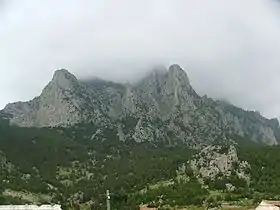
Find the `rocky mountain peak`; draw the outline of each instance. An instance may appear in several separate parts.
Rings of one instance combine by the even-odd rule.
[[[77,80],[75,76],[67,70],[65,69],[58,69],[56,70],[55,71],[53,76],[53,80],[54,79],[61,77],[65,77],[69,79],[71,78]]]
[[[62,89],[66,89],[67,90],[72,88],[73,83],[77,83],[78,81],[76,77],[67,70],[65,69],[58,69],[60,70],[56,70],[53,76],[53,78],[51,82],[48,84],[50,85],[58,87]]]
[[[48,84],[42,91],[41,95],[28,102],[20,102],[9,104],[4,108],[3,113],[11,115],[10,123],[25,127],[38,127],[51,126],[66,125],[77,122],[80,118],[78,110],[82,100],[76,94],[77,91],[79,91],[80,85],[76,77],[65,69],[59,69],[61,70],[56,70],[51,81]]]
[[[177,64],[173,64],[169,67],[169,71],[172,72],[178,72],[178,73],[184,70]]]
[[[186,85],[190,85],[190,82],[187,74],[178,64],[174,64],[169,67],[169,78],[171,78],[179,80],[180,82],[185,84]]]
[[[125,136],[121,139],[133,139],[140,141],[161,139],[166,140],[179,139],[190,144],[209,142],[219,142],[227,140],[228,136],[238,136],[271,145],[279,144],[280,138],[280,128],[277,120],[269,120],[254,112],[247,111],[229,104],[220,103],[206,97],[201,98],[191,86],[187,73],[178,64],[173,64],[167,69],[152,72],[137,83],[129,86],[106,81],[78,81],[76,77],[63,68],[54,72],[53,78],[44,89],[41,95],[28,102],[20,102],[7,105],[1,112],[8,116],[11,124],[27,127],[70,126],[80,122],[87,123],[92,122],[101,128],[118,126],[119,136]]]

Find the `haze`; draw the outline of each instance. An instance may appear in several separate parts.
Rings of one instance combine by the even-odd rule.
[[[95,76],[116,81],[132,81],[138,79],[155,66],[162,65],[167,66],[173,63],[178,63],[186,70],[195,89],[201,94],[206,94],[211,97],[225,99],[243,108],[257,110],[268,117],[280,117],[280,59],[280,7],[277,1],[267,0],[134,0],[0,0],[0,108],[4,107],[6,103],[22,100],[28,100],[38,95],[51,78],[54,70],[60,68],[66,68],[80,78],[86,78]]]

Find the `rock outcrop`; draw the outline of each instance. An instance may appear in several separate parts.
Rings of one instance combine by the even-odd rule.
[[[213,180],[216,179],[219,174],[221,174],[225,177],[229,177],[234,172],[239,176],[237,177],[244,179],[248,182],[251,180],[247,172],[250,166],[247,162],[239,160],[236,149],[234,145],[226,146],[215,146],[211,145],[204,148],[200,153],[196,154],[193,158],[189,163],[192,170],[198,175],[203,178],[209,178]]]

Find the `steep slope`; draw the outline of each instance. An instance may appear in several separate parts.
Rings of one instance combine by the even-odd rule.
[[[237,135],[259,142],[271,145],[278,145],[279,133],[279,124],[277,120],[269,120],[256,113],[243,110],[232,105],[219,102],[206,97],[200,97],[192,87],[185,71],[179,66],[174,64],[167,70],[155,71],[139,81],[135,84],[118,84],[101,80],[78,81],[75,76],[64,70],[59,70],[55,72],[53,79],[42,92],[40,96],[28,102],[19,102],[7,105],[1,112],[9,116],[11,124],[28,127],[69,126],[81,122],[90,122],[100,129],[101,134],[106,127],[112,129],[120,140],[125,141],[133,139],[137,142],[149,141],[153,142],[174,143],[182,142],[194,147],[199,145],[229,141]]]
[[[260,115],[260,113],[253,111],[246,111],[242,109],[221,101],[218,101],[217,104],[219,111],[224,115],[223,119],[229,127],[230,134],[234,134],[246,138],[248,138],[256,142],[261,142],[270,145],[275,145],[279,143],[279,123],[277,119],[267,119]]]
[[[10,123],[24,127],[39,127],[72,125],[79,122],[89,120],[88,116],[90,111],[91,117],[100,114],[95,112],[96,108],[96,101],[90,97],[85,87],[81,84],[79,82],[75,76],[71,74],[66,70],[62,69],[55,72],[52,80],[43,90],[40,96],[33,99],[33,100],[26,102],[19,102],[7,105],[1,113],[11,114]]]

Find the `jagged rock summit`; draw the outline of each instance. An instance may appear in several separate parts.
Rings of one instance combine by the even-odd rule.
[[[53,78],[51,82],[50,82],[48,86],[52,86],[63,89],[68,90],[69,90],[74,87],[72,86],[76,83],[78,83],[78,81],[76,77],[68,71],[65,69],[59,69],[61,70],[56,70],[53,76]]]
[[[28,102],[18,102],[7,105],[1,112],[9,117],[10,123],[20,126],[27,127],[70,126],[80,122],[90,123],[99,128],[100,132],[109,129],[114,130],[120,140],[125,141],[132,139],[138,142],[149,141],[156,141],[169,143],[181,142],[193,145],[208,143],[228,141],[235,136],[247,138],[253,141],[260,142],[270,145],[278,145],[279,135],[279,125],[278,121],[267,119],[255,112],[246,111],[233,105],[216,101],[206,97],[200,97],[192,87],[186,72],[179,65],[175,64],[163,71],[156,70],[132,85],[119,84],[102,80],[96,80],[79,81],[74,75],[63,69],[55,71],[52,81],[43,89],[41,95]]]

